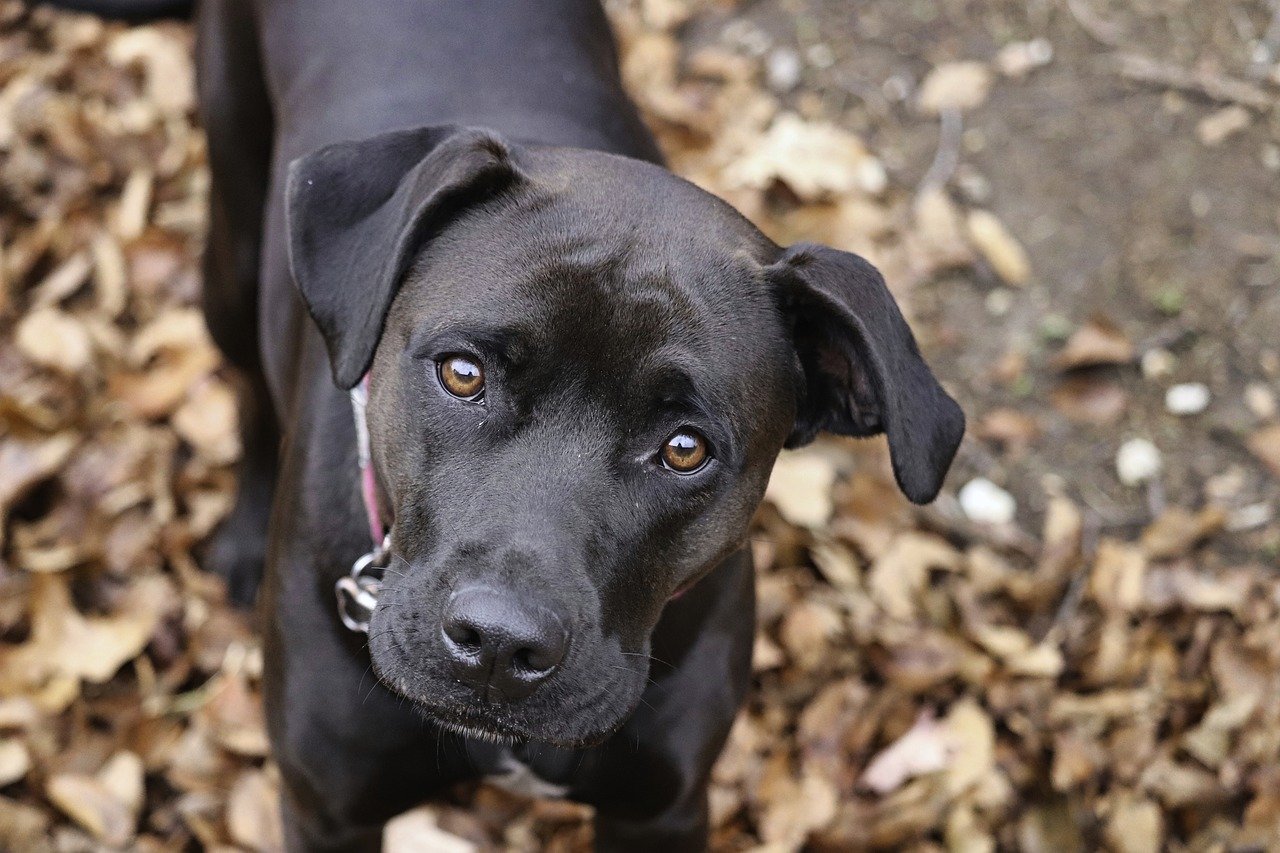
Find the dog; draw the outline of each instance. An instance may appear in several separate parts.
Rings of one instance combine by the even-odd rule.
[[[203,303],[210,331],[241,379],[243,462],[235,507],[205,555],[239,602],[258,597],[265,644],[264,692],[272,752],[283,777],[282,811],[289,850],[379,850],[384,822],[457,781],[487,776],[594,805],[598,850],[703,850],[708,836],[707,780],[749,686],[754,614],[753,573],[745,538],[777,453],[825,433],[887,437],[896,480],[909,500],[928,503],[937,494],[964,431],[964,415],[932,375],[880,274],[861,257],[818,245],[777,246],[725,203],[664,170],[657,146],[622,87],[609,24],[595,0],[202,0],[196,12],[198,89],[213,181]],[[163,3],[66,4],[120,14],[174,11]]]

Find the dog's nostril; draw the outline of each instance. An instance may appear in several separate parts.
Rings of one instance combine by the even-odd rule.
[[[512,654],[512,662],[515,668],[532,674],[539,674],[554,668],[559,662],[558,658],[553,651],[545,650],[541,652],[531,648],[520,648]]]
[[[454,644],[470,652],[475,652],[480,650],[483,644],[483,636],[479,630],[473,626],[465,623],[452,622],[445,625],[445,633]]]

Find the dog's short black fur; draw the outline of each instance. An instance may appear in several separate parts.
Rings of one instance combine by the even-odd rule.
[[[656,147],[621,88],[613,45],[597,0],[201,0],[198,16],[199,87],[214,182],[205,299],[209,328],[243,376],[245,458],[237,506],[207,554],[241,600],[252,598],[265,556],[266,702],[274,754],[284,777],[287,839],[292,850],[377,850],[384,821],[453,782],[523,766],[595,808],[600,849],[691,850],[706,845],[706,779],[747,689],[753,630],[753,579],[744,539],[777,452],[826,431],[862,437],[886,432],[899,485],[915,502],[935,496],[964,429],[963,415],[931,375],[879,274],[860,257],[819,246],[777,247],[728,206],[662,169]],[[345,392],[370,374],[369,423],[380,511],[392,524],[392,564],[367,638],[344,629],[335,608],[333,584],[371,544],[358,484],[355,431]],[[661,449],[674,433],[704,436],[711,458],[692,474],[663,465]],[[453,397],[439,373],[457,355],[484,371],[483,394]]]

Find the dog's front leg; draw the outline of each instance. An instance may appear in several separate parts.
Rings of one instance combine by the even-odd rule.
[[[751,650],[754,631],[754,578],[749,554],[744,550],[734,555],[685,595],[671,603],[654,633],[652,680],[637,711],[609,741],[589,753],[574,795],[596,806],[596,848],[600,851],[700,851],[706,849],[708,830],[707,788],[711,770],[749,687]]]

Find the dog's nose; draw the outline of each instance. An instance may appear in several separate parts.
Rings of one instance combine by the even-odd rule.
[[[456,677],[487,700],[512,701],[527,697],[554,672],[565,656],[569,642],[569,634],[556,614],[542,608],[524,606],[513,596],[487,589],[473,588],[456,592],[447,607],[442,622],[443,642],[451,660]]]

